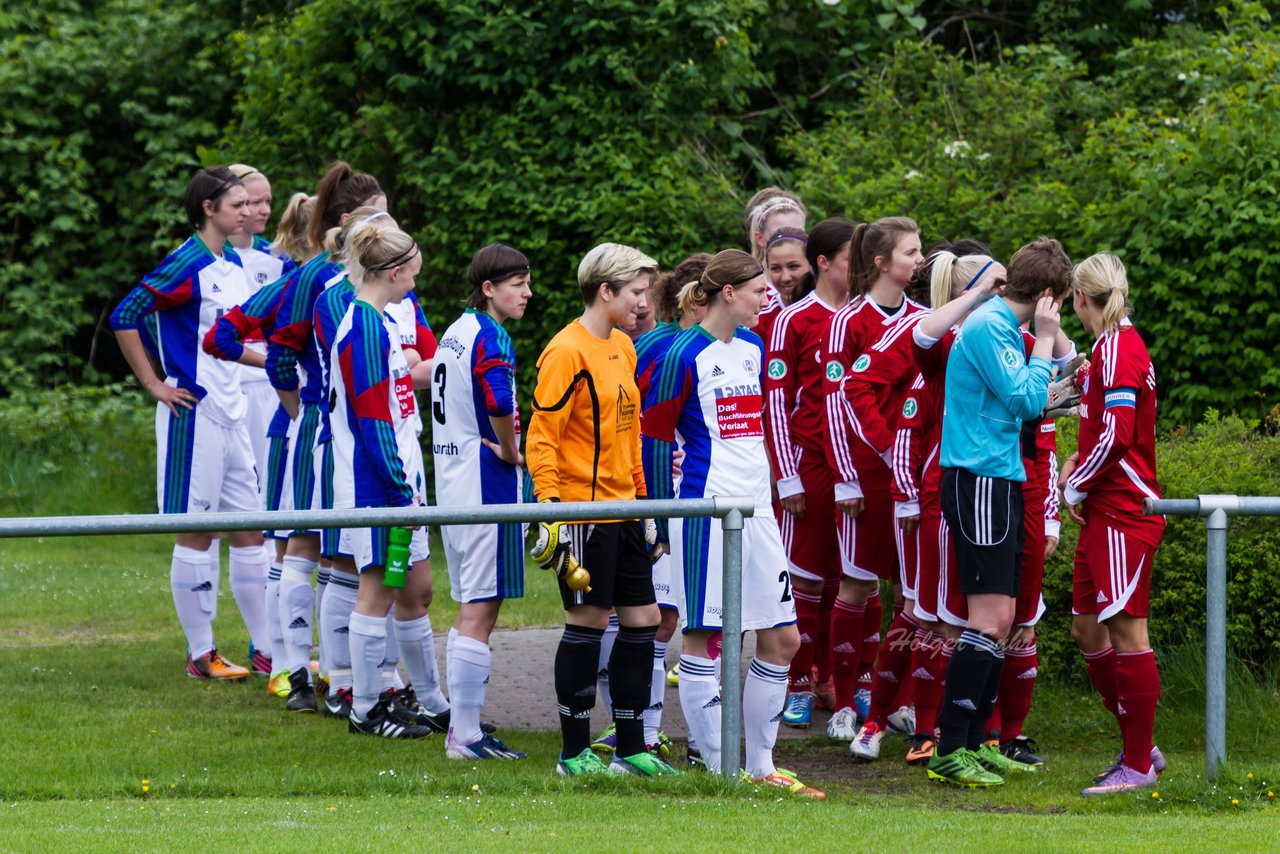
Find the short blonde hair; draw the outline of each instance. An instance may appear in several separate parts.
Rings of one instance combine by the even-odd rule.
[[[659,267],[657,262],[636,248],[616,243],[603,243],[590,250],[579,264],[577,275],[584,304],[589,307],[594,304],[601,284],[607,284],[615,295],[625,285],[643,274],[647,274],[651,285]]]

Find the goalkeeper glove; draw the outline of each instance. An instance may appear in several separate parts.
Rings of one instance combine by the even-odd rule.
[[[568,526],[561,522],[541,522],[539,526],[537,539],[531,553],[532,559],[544,569],[550,569],[573,590],[590,591],[590,573],[580,565],[573,552],[568,536]]]
[[[1081,394],[1076,385],[1074,375],[1066,375],[1061,379],[1050,383],[1048,387],[1048,398],[1044,415],[1050,418],[1073,417],[1078,414],[1078,408],[1081,401]]]

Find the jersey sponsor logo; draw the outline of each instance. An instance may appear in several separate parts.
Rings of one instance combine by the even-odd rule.
[[[637,407],[620,383],[618,389],[616,420],[616,433],[628,432],[632,429]]]
[[[755,384],[744,384],[714,389],[717,423],[721,438],[726,439],[756,437],[763,437],[762,410],[762,398],[759,386]]]
[[[395,397],[398,405],[400,418],[404,420],[413,417],[416,413],[416,399],[413,392],[412,379],[407,367],[395,367],[393,371],[394,378],[393,382]]]
[[[855,361],[852,367],[853,372],[864,372],[869,368],[871,361],[871,357],[867,354],[863,354]]]
[[[1014,370],[1021,366],[1022,362],[1022,354],[1012,348],[1005,348],[1002,352],[1001,359],[1005,366],[1010,370]]]
[[[902,414],[904,418],[911,418],[915,416],[918,410],[918,405],[915,397],[909,397],[904,403]]]
[[[1040,433],[1054,433],[1056,429],[1055,421],[1050,420],[1040,425]]]
[[[460,452],[457,444],[451,442],[447,444],[432,443],[432,451],[434,455],[447,456],[458,456]]]
[[[718,365],[715,365],[712,370],[711,375],[713,378],[722,377],[726,374]]]
[[[776,358],[769,361],[768,366],[768,374],[770,378],[777,380],[785,377],[787,370],[787,365],[782,359]]]
[[[438,348],[447,349],[454,353],[457,357],[462,358],[465,351],[463,343],[458,339],[456,335],[448,335],[443,340],[438,343]]]
[[[844,374],[844,369],[838,360],[830,360],[826,365],[825,370],[826,376],[828,380],[835,381],[839,380]]]
[[[216,282],[212,284],[212,293],[221,293],[221,289]]]

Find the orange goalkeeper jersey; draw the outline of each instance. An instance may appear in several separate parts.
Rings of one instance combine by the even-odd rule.
[[[628,500],[647,495],[642,466],[639,414],[641,400],[635,380],[637,357],[631,340],[615,328],[608,339],[597,338],[576,319],[553,337],[537,361],[538,375],[526,448],[526,461],[538,500],[557,498],[563,501]]]

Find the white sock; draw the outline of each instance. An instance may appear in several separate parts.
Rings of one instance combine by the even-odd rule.
[[[286,556],[284,560],[279,592],[281,623],[286,655],[285,666],[291,673],[301,668],[306,669],[310,680],[309,660],[312,643],[312,613],[313,591],[310,583],[317,563],[304,557]]]
[[[351,613],[349,633],[353,680],[353,715],[359,720],[365,720],[368,713],[377,703],[382,690],[381,668],[386,648],[386,618]]]
[[[719,700],[719,685],[715,675],[715,668],[712,660],[684,654],[680,659],[680,671],[679,694],[688,729],[691,742],[696,742],[707,768],[716,773],[720,772],[721,746],[721,708]]]
[[[597,697],[607,716],[611,718],[613,709],[612,705],[608,665],[620,626],[616,612],[610,612],[608,619],[608,623],[601,641],[598,669]]]
[[[454,741],[463,744],[471,744],[481,739],[480,716],[490,675],[492,655],[489,646],[477,640],[459,635],[454,628],[450,633],[450,641],[447,662],[447,674],[450,693],[451,715],[451,734]]]
[[[254,649],[265,652],[271,649],[270,635],[267,627],[265,593],[268,563],[263,560],[264,553],[259,546],[238,547],[232,546],[229,551],[229,575],[231,590],[247,629]]]
[[[398,638],[393,628],[394,621],[393,610],[389,611],[385,621],[386,629],[386,644],[384,656],[381,667],[382,675],[382,690],[396,690],[403,687],[403,683],[397,684],[399,677],[397,669],[401,656],[401,652]]]
[[[209,585],[207,552],[175,545],[173,552],[170,577],[172,594],[179,621],[187,640],[189,655],[194,659],[209,653],[214,647],[212,626],[213,612],[211,603],[216,600],[216,592],[205,589]]]
[[[273,562],[269,569],[265,591],[265,608],[267,627],[271,641],[271,651],[274,674],[286,669],[286,653],[280,619],[279,591],[282,566],[279,562]]]
[[[395,636],[399,644],[403,663],[420,704],[430,714],[439,714],[449,709],[450,705],[441,689],[437,659],[435,654],[433,634],[429,615],[408,621],[395,620],[393,624]]]
[[[276,564],[276,540],[269,538],[264,538],[262,549],[265,560],[268,566]]]
[[[657,744],[662,717],[666,684],[665,677],[665,660],[668,643],[654,640],[654,648],[653,669],[651,682],[650,703],[644,712],[644,737],[647,746]]]
[[[775,772],[772,755],[786,698],[789,666],[767,663],[756,657],[751,663],[743,686],[743,719],[746,745],[745,770],[755,778],[763,778]]]
[[[217,619],[217,601],[220,590],[221,569],[220,554],[220,537],[215,537],[206,552],[208,563],[206,578],[211,582],[211,621]]]
[[[328,666],[327,673],[332,691],[352,687],[352,656],[349,637],[349,624],[357,598],[359,582],[358,576],[334,569],[330,571],[329,583],[320,609],[319,624],[322,652]]]
[[[314,613],[314,625],[318,628],[320,624],[320,617],[323,600],[327,587],[332,569],[332,564],[327,558],[321,558],[317,570],[313,609]],[[324,646],[324,636],[322,632],[317,632],[316,640],[317,652],[321,674],[328,675],[330,667]]]

